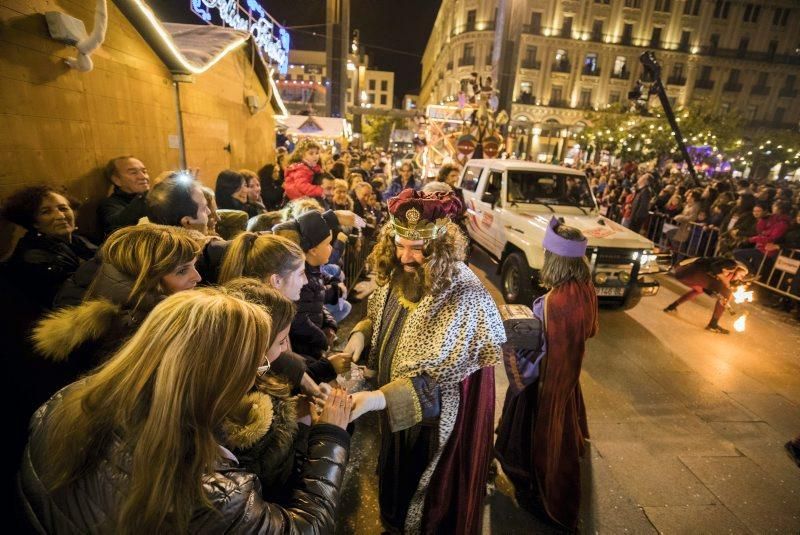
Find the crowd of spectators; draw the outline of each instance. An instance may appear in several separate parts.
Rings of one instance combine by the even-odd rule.
[[[172,505],[204,508],[205,501],[193,490],[201,481],[187,481],[178,468],[221,490],[207,495],[213,504],[223,504],[221,517],[164,518],[133,493],[119,505],[133,526],[157,530],[169,525],[185,527],[274,525],[281,531],[332,531],[332,517],[349,445],[343,409],[330,407],[329,399],[343,400],[326,384],[351,367],[350,355],[334,351],[338,323],[350,313],[353,287],[374,236],[387,214],[385,201],[405,187],[421,187],[411,161],[393,169],[388,156],[378,152],[334,152],[306,138],[291,153],[279,148],[275,160],[257,169],[225,169],[217,175],[213,189],[203,184],[202,170],[175,170],[151,177],[145,163],[132,154],[113,158],[104,169],[111,194],[97,205],[96,234],[78,234],[76,221],[79,204],[63,187],[28,185],[2,201],[2,217],[26,230],[6,261],[0,265],[4,306],[18,312],[1,332],[13,357],[12,372],[20,377],[37,377],[36,383],[20,382],[13,422],[13,454],[19,459],[28,436],[28,422],[35,409],[58,392],[41,410],[21,466],[23,505],[46,530],[58,530],[59,520],[40,515],[55,506],[79,515],[80,503],[119,499],[111,484],[169,485],[165,497]],[[176,409],[163,429],[143,429],[153,423],[140,411],[149,409],[118,397],[73,421],[74,434],[62,427],[70,401],[91,399],[115,380],[121,389],[158,389],[209,388],[214,379],[174,370],[166,354],[174,350],[176,360],[190,357],[180,351],[195,351],[205,367],[215,337],[224,342],[237,327],[240,333],[259,325],[258,314],[241,303],[261,309],[272,325],[267,331],[269,350],[249,384],[235,404],[231,398],[206,400],[206,407],[228,405],[229,412],[212,428],[193,420],[201,406],[177,408],[188,401],[163,400]],[[137,442],[145,438],[170,445],[181,460],[169,471],[131,469],[129,461],[143,453]],[[109,449],[93,442],[82,450],[56,449],[48,437],[56,427],[65,441],[90,439],[110,413],[119,418]],[[207,462],[210,452],[192,450],[210,432],[240,461],[239,475]],[[176,324],[197,321],[203,340],[170,342]],[[140,383],[119,369],[123,362],[131,366],[133,347],[148,354]],[[83,518],[82,531],[109,529],[111,519]],[[55,473],[41,463],[54,453],[66,456]],[[255,347],[241,347],[240,361],[249,359]],[[231,487],[243,498],[231,501],[223,489]],[[282,422],[263,422],[267,408]],[[80,466],[100,467],[90,478]],[[259,466],[267,451],[274,466]],[[187,429],[200,435],[175,439]],[[153,347],[143,337],[160,337]],[[135,520],[131,508],[142,507]]]
[[[779,275],[770,276],[776,259],[782,250],[786,256],[800,255],[791,251],[800,249],[800,184],[784,180],[756,181],[725,175],[695,178],[674,164],[661,169],[648,165],[630,164],[619,167],[587,165],[586,173],[601,210],[609,217],[634,231],[646,234],[658,243],[664,230],[665,242],[673,252],[676,263],[688,256],[708,256],[731,257],[746,265],[751,274],[760,276],[761,282],[800,297],[800,274],[790,274],[778,282]],[[800,317],[797,300],[783,297],[771,301],[775,306],[793,310]]]

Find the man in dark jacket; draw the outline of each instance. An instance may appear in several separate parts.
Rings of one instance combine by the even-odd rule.
[[[99,224],[105,237],[118,228],[137,224],[138,220],[145,215],[145,199],[150,186],[148,171],[141,161],[131,156],[120,156],[110,160],[105,167],[104,174],[114,187],[113,193],[99,203],[97,211]]]
[[[638,233],[646,221],[648,216],[650,203],[653,196],[653,192],[650,186],[651,174],[642,174],[637,181],[637,187],[632,204],[631,218],[629,228],[633,231]]]

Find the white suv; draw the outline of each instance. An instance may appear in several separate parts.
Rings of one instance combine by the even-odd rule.
[[[469,161],[462,172],[459,184],[463,192],[468,219],[467,226],[471,240],[499,261],[503,295],[507,303],[531,304],[533,298],[544,291],[538,283],[538,272],[542,267],[544,255],[542,244],[545,230],[551,217],[556,216],[566,224],[580,230],[588,239],[587,258],[591,264],[593,280],[600,300],[629,307],[635,305],[642,295],[654,295],[659,289],[658,282],[643,275],[659,272],[650,240],[600,215],[598,207],[585,176],[581,171],[564,167],[517,160],[484,159]]]

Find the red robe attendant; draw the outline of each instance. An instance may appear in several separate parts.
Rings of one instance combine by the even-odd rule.
[[[546,298],[545,309],[545,333],[548,351],[542,361],[539,379],[516,396],[508,390],[495,448],[495,452],[504,470],[520,491],[530,492],[540,502],[549,518],[568,529],[576,529],[580,503],[580,472],[579,459],[584,453],[584,440],[589,437],[586,416],[579,380],[586,340],[596,334],[598,327],[597,300],[594,288],[590,282],[580,283],[572,281],[564,284],[550,291]]]

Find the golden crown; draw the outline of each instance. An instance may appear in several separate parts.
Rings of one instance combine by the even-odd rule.
[[[412,208],[405,212],[405,222],[390,215],[390,220],[397,235],[404,238],[414,240],[436,239],[444,235],[446,232],[449,219],[446,217],[438,219],[434,222],[423,220],[420,224],[421,215],[418,209]]]

